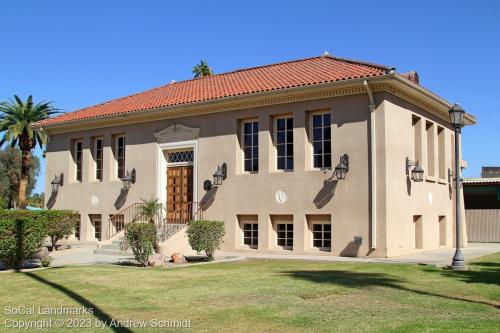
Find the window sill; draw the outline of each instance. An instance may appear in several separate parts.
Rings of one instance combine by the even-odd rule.
[[[442,178],[438,178],[438,183],[440,184],[447,185],[447,180]]]
[[[428,182],[433,182],[434,184],[437,180],[435,176],[426,176],[425,180]]]
[[[258,250],[258,246],[256,246],[242,245],[238,247],[238,249],[247,250]]]
[[[331,252],[331,248],[329,247],[324,247],[320,248],[316,247],[312,247],[314,248],[309,249],[309,251],[314,252]]]

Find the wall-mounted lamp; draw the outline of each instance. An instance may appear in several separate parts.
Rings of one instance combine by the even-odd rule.
[[[450,167],[448,170],[448,182],[451,184],[454,180],[455,182],[455,174]],[[461,178],[459,179],[460,183],[460,185],[463,180],[463,178]]]
[[[125,189],[129,189],[133,183],[134,185],[136,181],[136,172],[135,168],[130,171],[127,171],[126,175],[123,179],[122,177],[121,179],[123,183],[123,188]]]
[[[337,179],[341,180],[345,179],[346,175],[349,170],[349,156],[346,154],[345,154],[340,157],[340,161],[338,165],[335,168],[335,173],[334,173],[337,178]]]
[[[408,175],[410,174],[410,170],[413,166],[413,168],[411,171],[411,179],[415,182],[422,182],[424,177],[424,170],[418,165],[418,161],[415,161],[417,162],[410,160],[407,156],[406,161],[406,174]]]
[[[61,186],[62,188],[64,181],[64,177],[62,172],[59,176],[59,178],[56,174],[54,178],[51,182],[52,190],[54,192],[58,192]]]
[[[213,183],[209,180],[205,180],[203,184],[204,184],[204,188],[207,192],[208,191],[214,187],[212,186],[217,186],[222,185],[222,183],[227,177],[227,165],[226,163],[222,163],[222,165],[218,165],[217,170],[213,175]]]

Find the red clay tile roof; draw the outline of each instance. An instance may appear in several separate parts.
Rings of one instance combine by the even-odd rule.
[[[367,77],[372,77],[386,74],[389,68],[385,66],[330,56],[316,57],[239,70],[170,84],[125,97],[116,99],[100,104],[71,112],[37,123],[36,126],[43,126],[61,124],[86,119],[123,114],[130,112],[218,99],[228,97],[283,89]]]

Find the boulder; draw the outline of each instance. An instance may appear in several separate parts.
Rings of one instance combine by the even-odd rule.
[[[187,262],[186,257],[178,253],[173,253],[171,256],[172,262],[175,263],[185,263]]]
[[[165,256],[157,253],[152,255],[148,258],[149,265],[155,267],[163,266],[165,263]]]

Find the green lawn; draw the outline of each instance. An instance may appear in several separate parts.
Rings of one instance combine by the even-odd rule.
[[[330,332],[334,331],[349,332],[500,332],[500,252],[472,263],[472,272],[452,272],[424,266],[363,263],[336,263],[292,261],[257,260],[169,269],[101,265],[47,269],[29,273],[0,273],[0,332],[13,332],[17,330],[4,328],[5,320],[23,320],[77,317],[58,315],[50,316],[6,315],[5,306],[79,307],[83,305],[94,308],[94,314],[79,316],[84,319],[116,320],[191,319],[193,331],[220,332]],[[90,331],[109,332],[161,332],[163,329],[94,329],[59,329],[58,332]]]

